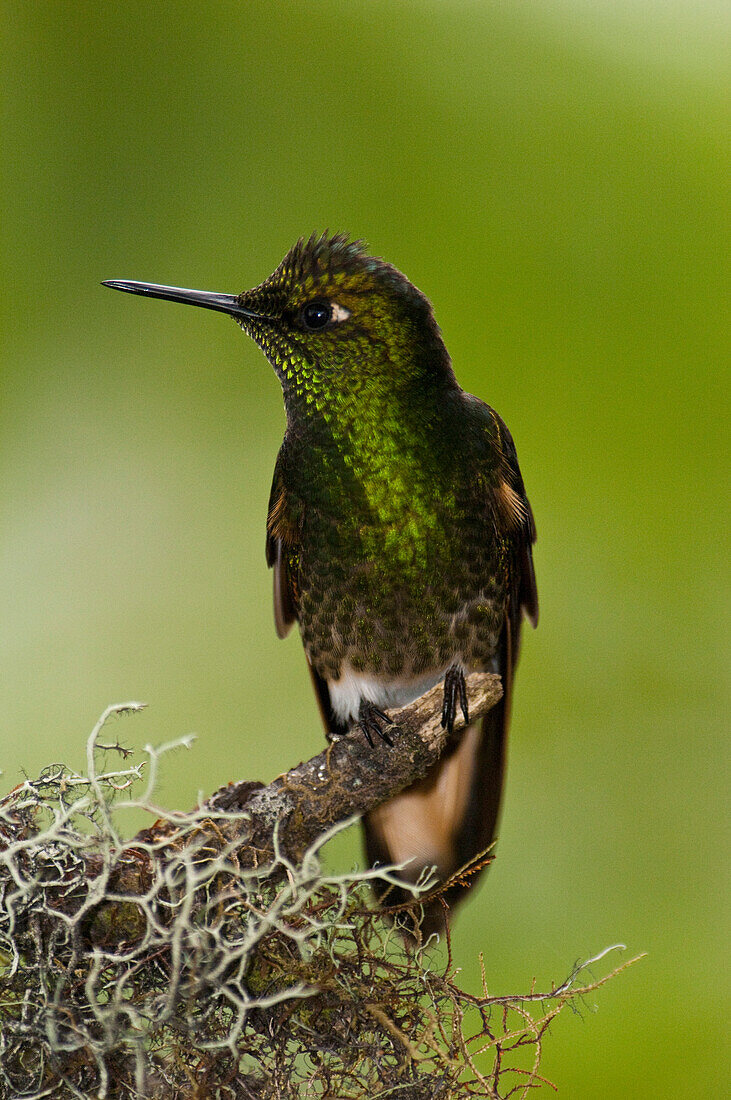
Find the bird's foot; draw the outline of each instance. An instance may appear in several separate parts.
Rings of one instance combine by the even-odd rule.
[[[394,744],[387,727],[393,727],[393,723],[387,714],[370,701],[362,700],[359,707],[358,724],[370,746],[374,747],[373,734],[375,734],[390,746]]]
[[[464,671],[458,666],[452,666],[447,670],[444,681],[444,692],[441,722],[442,727],[447,729],[449,734],[452,735],[458,702],[466,723],[469,723],[468,704],[466,685]]]

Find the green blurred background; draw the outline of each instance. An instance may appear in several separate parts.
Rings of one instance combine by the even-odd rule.
[[[650,956],[559,1023],[545,1043],[544,1070],[566,1097],[694,1097],[724,1095],[720,978],[725,864],[719,843],[726,706],[723,433],[727,159],[724,60],[730,26],[722,4],[691,2],[273,3],[5,4],[0,449],[0,754],[6,787],[57,758],[82,767],[86,734],[106,704],[139,697],[151,707],[119,729],[137,747],[195,731],[200,740],[166,761],[159,801],[181,808],[233,777],[268,779],[321,746],[322,737],[299,640],[275,638],[263,530],[271,475],[284,424],[279,386],[259,351],[221,316],[109,293],[102,278],[130,278],[236,292],[265,278],[298,236],[328,227],[364,237],[431,297],[462,385],[497,407],[512,429],[537,520],[541,626],[526,636],[516,698],[507,793],[498,861],[455,923],[455,956],[469,988],[478,989],[477,953],[483,950],[492,993],[563,979],[573,961],[618,940]],[[355,832],[333,851],[334,864],[349,867],[360,854]]]

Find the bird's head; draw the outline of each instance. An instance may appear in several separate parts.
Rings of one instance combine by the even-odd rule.
[[[272,274],[258,286],[235,296],[134,282],[110,281],[104,285],[130,292],[205,307],[230,314],[263,350],[281,380],[288,412],[308,406],[322,407],[337,393],[365,399],[383,389],[395,393],[421,386],[429,387],[453,380],[450,362],[428,299],[401,273],[383,260],[369,256],[362,242],[327,234],[299,240]]]

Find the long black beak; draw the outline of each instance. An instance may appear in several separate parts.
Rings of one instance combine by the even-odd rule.
[[[242,307],[237,296],[227,294],[194,290],[141,282],[114,280],[102,282],[102,285],[126,292],[198,306],[226,313],[235,317],[252,318],[262,316],[253,311]]]

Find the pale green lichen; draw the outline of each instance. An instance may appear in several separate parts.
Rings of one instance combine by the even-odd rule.
[[[99,743],[106,719],[140,705],[129,704],[106,711],[89,740],[85,777],[57,764],[19,786],[0,802],[0,1096],[4,1098],[142,1098],[156,1100],[199,1098],[396,1097],[401,1099],[524,1096],[541,1081],[538,1068],[545,1028],[567,1002],[577,1002],[601,981],[581,987],[582,966],[550,993],[503,997],[466,995],[456,986],[450,957],[439,969],[425,952],[406,947],[399,933],[373,908],[367,886],[376,874],[398,883],[397,871],[327,875],[319,858],[325,835],[295,865],[275,846],[274,862],[254,870],[240,861],[233,843],[212,855],[205,842],[216,822],[234,817],[201,809],[187,814],[165,813],[151,801],[159,759],[172,746],[148,751],[145,779],[142,765],[100,770],[99,753],[122,748]],[[143,810],[168,824],[164,839],[153,831],[124,841],[119,819],[126,809]],[[141,857],[153,869],[137,894],[118,890],[127,870],[135,871]]]

